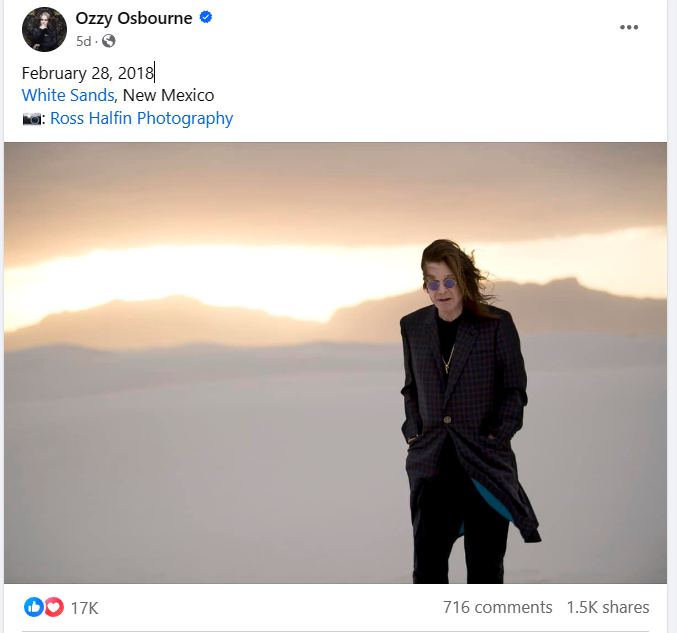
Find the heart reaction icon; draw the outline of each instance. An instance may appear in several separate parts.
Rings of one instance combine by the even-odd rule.
[[[58,597],[52,597],[45,600],[45,614],[51,617],[57,617],[63,612],[64,608],[64,604]]]

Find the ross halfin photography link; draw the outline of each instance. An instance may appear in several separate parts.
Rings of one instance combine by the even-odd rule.
[[[136,113],[136,124],[159,125],[179,125],[185,129],[197,126],[202,126],[209,128],[217,125],[221,125],[228,129],[232,122],[234,115],[221,114],[218,110],[212,114],[172,114],[168,112],[164,114],[154,114],[148,111]],[[89,112],[86,119],[84,114],[71,115],[54,112],[49,113],[50,123],[57,125],[83,125],[87,123],[91,125],[134,125],[133,116],[117,110],[106,112]]]

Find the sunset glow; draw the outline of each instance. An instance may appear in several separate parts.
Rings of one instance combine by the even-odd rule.
[[[303,320],[328,321],[337,308],[420,289],[421,278],[419,266],[423,243],[411,246],[368,248],[309,247],[267,247],[263,248],[223,246],[141,248],[115,251],[96,251],[82,258],[60,259],[30,267],[5,270],[5,331],[11,331],[37,322],[51,313],[82,310],[118,299],[131,301],[154,299],[177,294],[193,297],[206,304],[259,309],[276,316],[288,316]],[[563,277],[576,277],[583,286],[625,296],[666,298],[667,237],[665,227],[624,230],[602,235],[520,242],[461,244],[467,250],[475,249],[476,262],[481,269],[490,271],[496,280],[543,283]]]

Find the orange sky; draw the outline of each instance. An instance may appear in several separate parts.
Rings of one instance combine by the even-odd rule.
[[[478,264],[503,279],[542,282],[575,275],[584,285],[632,296],[665,297],[667,250],[666,223],[666,144],[157,144],[7,144],[5,159],[5,329],[20,327],[56,310],[86,308],[115,298],[140,299],[184,293],[218,305],[244,305],[299,318],[326,320],[336,307],[411,290],[418,285],[420,252],[432,240],[445,236],[478,251]],[[241,284],[243,270],[260,279],[284,277],[284,293]],[[308,295],[307,277],[314,278],[324,294]],[[328,293],[322,283],[328,276],[334,284]],[[378,281],[363,283],[365,271]]]

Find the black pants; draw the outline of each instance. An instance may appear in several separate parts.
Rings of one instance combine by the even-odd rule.
[[[506,550],[509,521],[492,508],[482,496],[467,473],[461,468],[451,436],[446,437],[438,463],[439,473],[435,479],[422,481],[420,492],[412,502],[411,512],[414,531],[414,583],[448,583],[448,560],[454,543],[458,537],[462,522],[464,526],[464,541],[468,583],[503,583],[503,560]]]

